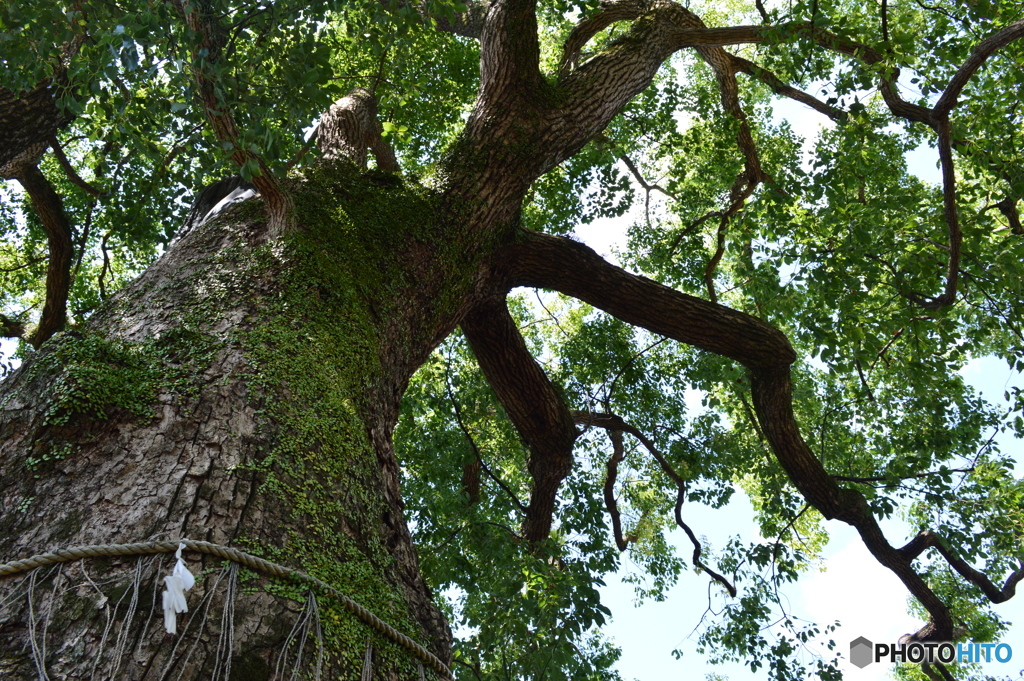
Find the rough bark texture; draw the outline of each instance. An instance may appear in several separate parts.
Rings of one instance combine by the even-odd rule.
[[[0,87],[0,177],[7,179],[13,178],[17,169],[26,164],[36,164],[49,145],[51,140],[58,130],[68,122],[69,117],[58,108],[55,100],[56,90],[50,83],[43,83],[27,93],[19,94]]]
[[[400,391],[452,314],[374,318],[374,310],[391,312],[412,297],[401,270],[425,268],[424,254],[413,249],[385,252],[366,248],[380,226],[369,223],[381,206],[361,206],[363,223],[355,228],[339,202],[332,222],[315,193],[330,188],[359,202],[386,191],[344,169],[298,196],[320,236],[297,234],[284,241],[268,240],[258,201],[243,205],[185,237],[93,320],[83,334],[57,336],[3,384],[0,423],[0,555],[8,560],[67,546],[184,537],[237,546],[318,575],[448,660],[451,635],[418,572],[416,556],[403,519],[391,436]],[[101,643],[105,619],[136,566],[131,558],[67,565],[36,594],[34,621],[23,598],[0,615],[0,674],[6,679],[37,678],[31,653],[32,623],[50,617],[45,660],[51,678],[90,678],[94,662],[109,675],[116,659]],[[234,623],[236,678],[267,679],[296,616],[297,604],[273,588],[239,596]],[[150,610],[147,590],[116,678],[161,679],[175,642],[164,634],[159,614],[144,628]],[[325,616],[330,678],[352,678],[359,670],[369,630],[342,614]],[[207,623],[201,648],[184,663],[180,653],[170,673],[185,670],[185,678],[211,678],[219,614]],[[407,654],[375,640],[377,678],[410,678],[415,666]],[[359,287],[369,263],[395,281],[393,286]],[[0,581],[5,596],[26,582],[24,577]],[[217,565],[215,560],[191,561],[192,572]],[[336,257],[342,242],[355,263]],[[398,186],[389,200],[409,200]],[[438,276],[432,295],[447,281]],[[396,233],[392,246],[409,238]],[[202,584],[190,603],[203,597]],[[100,586],[91,590],[86,573]]]

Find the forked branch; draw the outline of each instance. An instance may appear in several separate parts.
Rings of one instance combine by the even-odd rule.
[[[796,358],[784,334],[752,316],[689,296],[611,265],[587,246],[562,237],[524,232],[518,245],[509,249],[507,260],[513,264],[506,273],[506,286],[526,286],[553,289],[584,301],[628,323],[740,362],[749,370],[754,408],[762,430],[783,470],[805,499],[827,519],[838,519],[855,527],[874,558],[894,573],[929,613],[930,622],[914,635],[920,640],[950,640],[954,632],[952,613],[912,565],[911,551],[894,548],[885,538],[863,495],[854,490],[839,487],[804,441],[794,415],[789,367]],[[998,597],[1007,597],[1022,575],[1016,571]],[[950,560],[951,565],[970,580],[978,578]]]
[[[1018,557],[1019,568],[1009,575],[1002,587],[998,587],[985,575],[968,564],[946,546],[938,535],[931,531],[925,530],[916,535],[909,543],[899,549],[900,553],[909,560],[913,560],[929,548],[934,548],[957,573],[963,578],[979,587],[990,601],[997,604],[1007,601],[1015,595],[1016,586],[1024,577],[1024,554]]]
[[[571,469],[573,444],[579,435],[568,408],[544,372],[531,355],[514,321],[509,313],[503,296],[482,300],[463,320],[462,329],[483,373],[530,452],[528,467],[534,484],[523,528],[523,536],[533,544],[543,542],[549,535],[559,486]]]
[[[726,578],[705,564],[702,559],[702,545],[692,530],[683,520],[681,511],[686,495],[686,481],[674,468],[649,438],[636,428],[627,423],[617,415],[579,411],[575,411],[574,416],[578,425],[596,426],[608,430],[615,449],[613,456],[608,465],[609,474],[606,480],[604,493],[607,507],[612,518],[616,542],[621,552],[627,548],[627,541],[621,537],[621,526],[613,492],[614,476],[618,463],[623,459],[622,452],[621,433],[626,432],[637,438],[659,464],[664,473],[676,484],[678,491],[674,514],[676,523],[687,535],[693,547],[692,559],[694,566],[702,570],[725,587],[733,598],[737,593],[734,585]]]
[[[1024,35],[1024,21],[1017,21],[1010,24],[978,43],[947,85],[935,106],[931,109],[906,102],[896,93],[895,84],[900,70],[894,67],[887,69],[879,79],[879,88],[884,100],[892,113],[909,121],[924,123],[936,130],[943,185],[944,214],[948,235],[948,254],[946,281],[942,294],[932,299],[915,294],[907,297],[928,309],[935,309],[955,303],[960,267],[962,236],[956,205],[956,183],[952,151],[954,144],[949,116],[970,79],[994,53]],[[840,38],[826,31],[814,29],[812,34],[819,45],[857,59],[869,65],[884,61],[883,55],[872,48],[854,41]]]

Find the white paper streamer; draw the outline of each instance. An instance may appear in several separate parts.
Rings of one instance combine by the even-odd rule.
[[[164,578],[166,588],[163,593],[163,602],[165,629],[170,634],[177,634],[176,614],[188,612],[187,603],[184,592],[189,590],[195,585],[195,578],[187,569],[181,557],[182,551],[185,547],[182,542],[175,553],[177,561],[171,575]]]

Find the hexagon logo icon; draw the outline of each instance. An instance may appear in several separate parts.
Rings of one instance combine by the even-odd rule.
[[[870,664],[873,660],[873,645],[871,641],[862,636],[850,642],[850,660],[852,664],[859,668],[863,668]]]

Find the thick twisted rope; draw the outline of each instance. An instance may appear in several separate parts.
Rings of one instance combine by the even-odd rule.
[[[425,648],[378,617],[353,599],[316,577],[232,548],[204,541],[184,540],[174,540],[123,544],[93,545],[69,548],[34,556],[0,565],[0,578],[20,573],[39,567],[86,558],[132,555],[145,555],[175,552],[180,544],[184,544],[186,549],[232,561],[267,575],[308,583],[337,599],[344,609],[387,638],[406,649],[445,679],[451,679],[450,671],[443,662]]]

